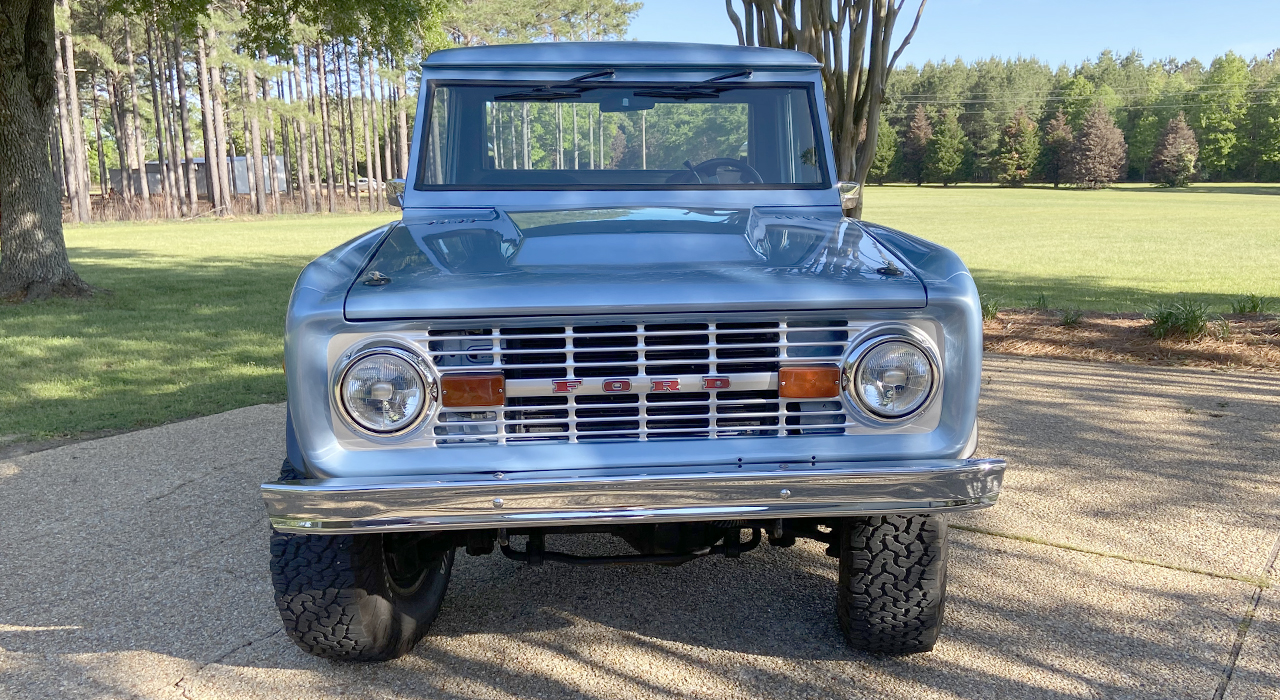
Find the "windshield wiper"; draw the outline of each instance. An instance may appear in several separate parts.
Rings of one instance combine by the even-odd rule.
[[[634,94],[639,97],[647,97],[677,99],[717,99],[721,92],[733,88],[729,86],[715,85],[721,81],[742,77],[750,78],[752,74],[752,69],[743,69],[716,76],[701,82],[683,85],[675,85],[647,90],[638,90]]]
[[[614,69],[603,69],[578,76],[568,81],[540,86],[527,90],[501,94],[494,97],[494,101],[551,101],[563,99],[579,99],[584,91],[595,89],[595,85],[581,85],[585,81],[606,76],[611,77],[615,75]]]

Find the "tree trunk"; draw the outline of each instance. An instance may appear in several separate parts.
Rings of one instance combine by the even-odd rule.
[[[279,184],[280,176],[277,161],[277,144],[272,111],[270,107],[271,91],[271,79],[264,79],[262,87],[262,95],[265,111],[265,121],[267,129],[266,137],[267,175],[272,202],[272,212],[277,215],[281,213],[280,190]]]
[[[105,200],[109,178],[106,166],[103,144],[102,128],[96,79],[96,71],[90,77],[92,88],[92,106],[94,119],[97,155],[100,184],[100,194]]]
[[[347,135],[346,131],[348,122],[344,105],[344,90],[342,86],[342,76],[340,56],[335,46],[333,56],[335,84],[337,91],[335,101],[338,114],[338,123],[339,145],[341,158],[338,162],[343,205],[344,211],[349,211],[350,173],[352,166],[349,155]]]
[[[368,94],[370,99],[366,100],[366,73],[369,68],[370,63],[361,59],[359,51],[357,51],[357,68],[360,75],[361,105],[365,133],[366,169],[370,182],[371,211],[383,211],[385,206],[384,199],[381,193],[381,185],[382,175],[379,161],[375,156],[377,149],[377,128],[373,121],[372,86],[372,79],[368,80]]]
[[[75,171],[76,187],[82,222],[92,221],[91,203],[89,195],[89,179],[87,165],[87,143],[84,136],[83,121],[79,100],[78,85],[75,75],[75,63],[73,39],[70,33],[63,35],[65,58],[65,66],[68,83],[68,107],[71,124],[72,147],[70,151]],[[69,0],[60,0],[61,7],[70,15],[71,11]]]
[[[211,207],[215,211],[225,205],[220,192],[221,166],[217,153],[216,131],[212,117],[212,96],[209,73],[208,53],[204,36],[197,32],[197,63],[198,83],[200,92],[204,146],[206,188]]]
[[[179,35],[175,25],[173,40],[173,54],[179,98],[179,110],[184,156],[181,170],[186,191],[184,215],[190,216],[194,212],[198,198],[198,190],[195,180],[193,169],[194,152],[190,132],[190,116],[185,68],[185,61]]]
[[[129,21],[126,16],[124,30],[126,53],[126,62],[129,78],[131,108],[127,116],[130,142],[133,147],[135,159],[138,163],[140,171],[139,195],[142,201],[143,216],[148,219],[153,218],[149,181],[146,166],[146,154],[140,128],[141,118],[138,107],[136,69]]]
[[[212,29],[207,29],[207,43],[211,53],[209,61],[211,97],[217,150],[215,156],[219,162],[219,193],[225,215],[234,215],[235,191],[233,187],[231,172],[234,163],[227,158],[228,141],[223,106],[225,93],[221,74],[216,35]]]
[[[130,219],[135,215],[135,191],[133,175],[134,163],[129,154],[129,142],[123,116],[123,109],[118,82],[118,74],[108,70],[107,81],[108,104],[121,177],[121,191]]]
[[[250,137],[250,152],[253,163],[252,169],[256,194],[256,213],[265,215],[267,207],[266,201],[267,195],[262,156],[262,142],[260,118],[257,111],[258,99],[258,86],[255,72],[251,66],[245,73],[244,77],[247,83],[245,88],[248,94],[248,104],[246,108],[248,112]]]
[[[401,178],[407,178],[409,166],[409,142],[406,107],[405,103],[409,94],[408,83],[408,72],[401,62],[392,63],[400,73],[400,85],[403,89],[403,93],[397,95],[398,116],[397,116],[399,156],[399,167],[398,171]]]
[[[379,177],[385,181],[394,178],[390,165],[390,134],[386,108],[386,98],[383,88],[383,82],[377,70],[380,65],[371,54],[370,70],[372,102],[371,107],[375,114],[374,124],[375,140],[374,147]]]
[[[529,101],[522,102],[521,117],[522,157],[522,167],[527,170],[531,168],[530,133]]]
[[[336,199],[334,190],[335,180],[335,174],[327,80],[327,73],[322,44],[318,41],[315,48],[317,63],[317,73],[319,94],[318,98],[320,110],[325,161],[326,199],[329,213],[334,213],[336,209]]]
[[[186,201],[187,186],[185,172],[179,163],[178,134],[181,127],[176,122],[182,115],[175,116],[174,102],[175,98],[176,71],[169,49],[171,45],[157,27],[154,31],[157,52],[156,59],[160,62],[162,84],[161,89],[162,111],[166,116],[166,126],[164,134],[168,151],[175,163],[173,169],[174,185],[174,197],[181,212],[189,211],[193,205]]]
[[[369,179],[369,211],[378,211],[378,187],[374,182],[374,154],[369,136],[369,105],[365,100],[365,65],[360,56],[360,44],[356,44],[356,75],[360,80],[360,127],[365,136],[365,177]]]
[[[85,220],[80,213],[80,201],[77,189],[73,151],[74,143],[72,136],[64,67],[59,46],[54,46],[54,55],[56,74],[57,114],[59,122],[60,140],[62,145],[59,162],[63,185],[59,191],[64,193],[68,200],[72,215],[75,220],[83,223]]]
[[[245,72],[241,69],[239,84],[240,94],[242,139],[246,149],[244,153],[245,174],[251,212],[255,214],[259,213],[260,205],[256,185],[256,181],[249,151],[251,147],[251,141],[248,117],[247,98],[245,92]]]
[[[18,301],[41,299],[51,296],[85,296],[93,289],[80,279],[69,263],[62,228],[62,208],[48,142],[59,75],[54,64],[55,38],[53,4],[34,0],[9,0],[4,9],[4,21],[0,23],[0,299]]]
[[[304,49],[304,55],[307,59],[304,72],[307,80],[309,119],[307,126],[309,131],[311,148],[311,160],[316,193],[315,206],[315,211],[319,212],[322,208],[321,186],[322,178],[321,140],[316,128],[319,112],[317,93],[317,87],[311,84],[311,74],[309,52]]]
[[[302,190],[303,208],[305,213],[313,213],[310,159],[311,143],[306,125],[303,121],[298,120],[299,140],[299,168],[298,172],[299,184]],[[300,65],[303,61],[304,53],[301,45],[295,45],[295,61],[293,65],[293,74],[296,87],[295,92],[295,102],[305,101],[309,103],[306,86],[303,80]]]
[[[291,173],[294,165],[292,156],[291,139],[291,130],[288,123],[283,109],[280,113],[280,142],[283,149],[284,167],[284,194],[292,198],[293,191],[291,183]],[[281,74],[277,83],[278,98],[282,105],[287,104],[286,93],[286,87],[287,79],[285,74]]]
[[[52,158],[51,166],[57,186],[60,208],[62,200],[66,197],[65,180],[65,157],[63,153],[61,136],[58,129],[50,127],[49,131],[50,151]]]
[[[180,214],[176,186],[178,177],[173,160],[174,152],[165,148],[166,117],[162,108],[163,103],[160,97],[158,75],[156,69],[156,43],[153,39],[151,28],[146,26],[147,42],[148,72],[158,151],[158,156],[165,179],[164,199],[168,216],[177,218]]]
[[[355,187],[355,202],[357,212],[362,211],[361,198],[361,192],[359,186],[359,160],[353,106],[353,99],[350,91],[351,83],[350,60],[348,47],[343,42],[341,57],[341,70],[344,98],[343,103],[350,135],[349,143],[350,149],[345,151],[345,157],[349,157],[349,169],[353,175]]]

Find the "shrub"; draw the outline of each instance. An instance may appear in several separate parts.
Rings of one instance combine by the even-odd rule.
[[[1150,329],[1153,336],[1161,339],[1181,335],[1193,340],[1209,333],[1210,314],[1207,305],[1202,302],[1183,298],[1175,302],[1158,304],[1148,315],[1152,322]]]
[[[1238,314],[1253,314],[1260,315],[1269,313],[1275,300],[1252,293],[1239,296],[1231,302],[1231,308],[1233,313]]]

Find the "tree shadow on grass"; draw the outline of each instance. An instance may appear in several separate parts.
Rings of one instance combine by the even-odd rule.
[[[82,247],[73,249],[81,275],[113,293],[82,301],[59,300],[0,309],[0,373],[8,379],[0,388],[0,433],[46,437],[95,430],[145,427],[187,417],[206,415],[250,404],[283,401],[282,346],[284,316],[293,283],[306,261],[285,256],[242,259],[226,256],[195,259]]]
[[[1115,189],[1115,191],[1141,193],[1145,192],[1164,193],[1197,194],[1228,194],[1251,195],[1280,196],[1280,185],[1266,184],[1253,185],[1245,183],[1196,183],[1189,187],[1164,187],[1152,185],[1148,188],[1124,187]]]
[[[1232,293],[1187,291],[1159,292],[1130,285],[1116,284],[1113,280],[1099,276],[1086,274],[1071,277],[1018,274],[1003,270],[972,268],[971,273],[984,301],[998,301],[1002,307],[1031,307],[1040,305],[1042,293],[1048,308],[1059,309],[1071,307],[1108,312],[1125,311],[1145,311],[1161,303],[1185,297],[1205,302],[1214,312],[1227,313],[1238,295],[1252,291],[1245,289]]]

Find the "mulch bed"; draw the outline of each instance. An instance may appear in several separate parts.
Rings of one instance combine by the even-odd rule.
[[[1062,326],[1062,312],[1038,309],[1001,309],[996,318],[984,322],[985,350],[989,352],[1008,355],[1156,365],[1204,367],[1280,371],[1280,316],[1224,315],[1230,326],[1230,334],[1222,339],[1207,337],[1191,340],[1184,337],[1154,338],[1150,331],[1151,322],[1140,313],[1116,313],[1084,312],[1078,324],[1072,327]]]

